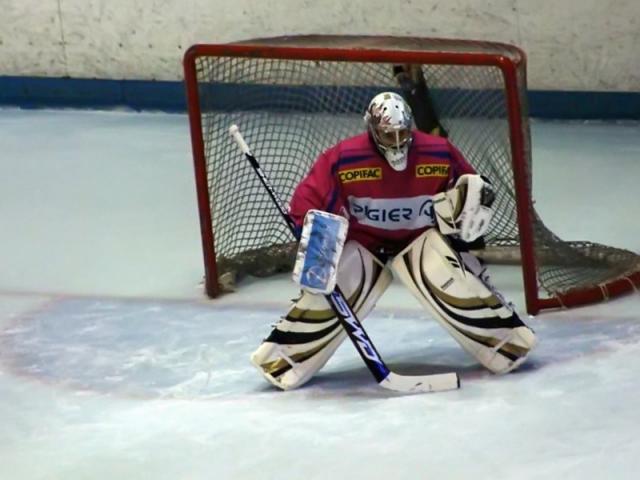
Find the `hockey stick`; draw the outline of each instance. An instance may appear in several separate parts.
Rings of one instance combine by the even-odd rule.
[[[413,113],[415,125],[417,129],[426,133],[443,137],[448,137],[448,133],[439,121],[434,105],[431,99],[431,95],[429,87],[426,82],[421,65],[393,65],[393,74],[399,84],[402,91],[402,95],[410,106]]]
[[[340,288],[337,285],[333,292],[325,296],[360,355],[379,385],[387,389],[405,393],[432,392],[456,389],[460,387],[460,381],[457,373],[451,373],[415,376],[400,375],[390,371],[382,359],[346,300]],[[299,239],[296,226],[257,160],[251,152],[249,148],[236,125],[231,125],[229,132],[253,168],[282,217],[298,241]]]

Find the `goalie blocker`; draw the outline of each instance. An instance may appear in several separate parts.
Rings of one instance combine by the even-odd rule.
[[[343,217],[326,212],[312,209],[308,211],[305,216],[292,277],[294,281],[299,284],[301,288],[311,293],[329,294],[335,289],[338,264],[344,245],[348,228],[348,221]]]

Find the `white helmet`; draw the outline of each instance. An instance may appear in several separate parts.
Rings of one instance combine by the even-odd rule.
[[[407,163],[408,151],[412,141],[411,129],[412,123],[412,113],[410,107],[399,94],[392,92],[384,92],[377,95],[371,100],[364,117],[365,122],[374,142],[379,150],[384,156],[392,168],[397,171],[402,171],[406,169]]]

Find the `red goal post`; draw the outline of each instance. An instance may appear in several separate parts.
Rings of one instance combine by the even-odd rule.
[[[601,301],[636,289],[640,283],[640,257],[633,252],[586,241],[574,242],[561,240],[546,227],[533,208],[530,135],[528,118],[525,52],[514,46],[500,43],[407,37],[309,35],[249,40],[231,44],[194,45],[184,55],[184,68],[204,259],[206,293],[213,298],[223,290],[229,279],[242,274],[265,275],[290,269],[296,245],[251,172],[247,170],[227,134],[228,125],[237,123],[285,201],[319,153],[339,140],[363,130],[361,114],[372,96],[381,90],[393,90],[413,96],[410,102],[424,125],[439,126],[477,169],[491,179],[497,187],[496,208],[492,229],[485,238],[486,248],[478,253],[491,261],[515,260],[521,262],[527,311],[532,314],[548,308],[568,307]],[[402,78],[414,87],[411,94]]]

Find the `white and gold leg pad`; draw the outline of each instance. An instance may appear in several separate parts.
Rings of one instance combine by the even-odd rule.
[[[494,373],[507,373],[522,364],[536,343],[535,333],[522,322],[511,306],[505,302],[492,286],[475,275],[464,263],[460,255],[452,249],[440,232],[431,228],[415,240],[404,250],[395,257],[391,265],[393,271],[421,303],[467,352],[474,356],[481,364]]]
[[[284,390],[292,389],[303,385],[326,363],[346,337],[346,333],[324,296],[303,291],[288,312],[275,326],[271,333],[251,356],[251,361],[271,383]],[[350,241],[345,245],[338,267],[337,282],[354,311],[361,321],[373,308],[392,280],[392,274],[385,266],[358,242]]]

